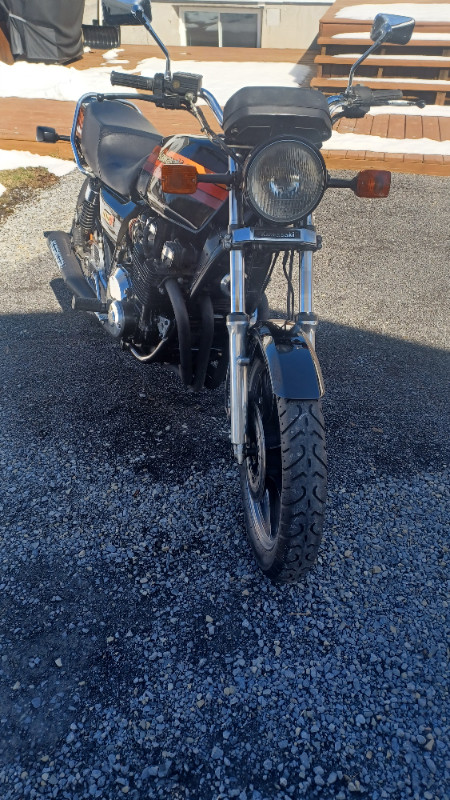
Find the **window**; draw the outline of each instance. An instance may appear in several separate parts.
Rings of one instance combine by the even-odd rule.
[[[239,13],[208,11],[184,11],[184,18],[186,41],[186,45],[197,46],[240,47],[259,47],[259,17],[257,13]]]

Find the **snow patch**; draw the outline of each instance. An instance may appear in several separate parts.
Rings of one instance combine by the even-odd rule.
[[[75,102],[84,94],[92,92],[108,93],[114,91],[110,83],[110,66],[80,70],[62,65],[30,64],[26,62],[18,62],[10,66],[0,62],[0,97],[39,98]],[[289,63],[216,62],[184,61],[177,66],[184,72],[190,72],[203,75],[203,85],[216,96],[219,103],[224,104],[230,95],[243,86],[295,86],[306,81],[310,71],[308,67]],[[141,62],[134,71],[123,71],[127,74],[142,72],[147,76],[152,76],[157,72],[164,72],[165,66],[164,60],[157,58],[150,58]],[[173,71],[178,68],[173,64]]]
[[[379,153],[393,153],[427,155],[435,155],[450,156],[450,141],[446,141],[440,142],[426,138],[412,140],[406,139],[391,139],[377,136],[348,133],[340,133],[334,130],[331,139],[325,142],[323,148],[325,150],[338,150],[365,151]]]
[[[117,60],[118,57],[120,52],[123,52],[124,48],[115,48],[105,52],[102,56],[105,61]]]
[[[430,84],[430,79],[408,78],[376,78],[372,77],[369,79],[371,83],[377,83],[381,85],[388,83],[392,83],[394,80],[398,81],[401,85],[412,84],[410,85],[421,84]],[[435,87],[435,90],[439,91],[450,90],[450,81],[444,80],[436,80],[432,82]],[[359,79],[364,81],[364,78]]]
[[[388,105],[378,106],[371,107],[369,113],[371,116],[382,115],[396,115],[411,116],[434,117],[450,117],[450,105],[445,106],[435,105],[427,105],[421,108],[415,105],[393,105]]]
[[[427,33],[418,31],[412,33],[411,41],[415,40],[418,41],[422,40],[426,41],[430,40],[439,42],[442,41],[450,41],[450,33],[439,32]],[[336,39],[341,39],[370,40],[370,32],[352,32],[333,34],[331,38]]]
[[[410,60],[415,61],[420,59],[420,61],[428,61],[432,63],[435,61],[447,61],[450,66],[450,58],[442,55],[431,55],[420,54],[420,56],[416,55],[410,55],[402,53],[403,54],[378,54],[368,57],[365,62],[368,65],[374,62],[378,62],[380,60],[391,60],[404,61]],[[340,54],[333,54],[333,59],[348,59],[352,58],[355,62],[361,55],[361,53],[345,53]]]
[[[105,93],[113,90],[109,79],[110,67],[102,67],[84,70],[78,70],[72,67],[66,67],[61,65],[33,64],[25,62],[17,62],[8,66],[0,61],[0,97],[37,98],[76,102],[80,96],[88,92],[96,92]]]
[[[49,156],[34,154],[27,151],[5,150],[0,150],[0,170],[5,170],[16,169],[20,167],[44,167],[57,176],[62,176],[67,174],[75,168],[75,162],[60,159]]]
[[[215,96],[222,106],[232,94],[242,87],[255,86],[273,86],[280,87],[304,84],[310,72],[309,68],[302,65],[289,63],[217,62],[182,61],[179,65],[183,72],[203,75],[203,86]],[[139,63],[137,70],[150,77],[156,73],[164,71],[164,62],[158,58],[149,58]],[[172,71],[176,71],[174,65]]]
[[[382,12],[397,15],[411,17],[417,22],[450,22],[450,6],[447,2],[443,3],[422,4],[416,3],[393,3],[383,2],[381,9],[379,4],[356,5],[339,9],[335,14],[335,18],[345,18],[364,21],[367,20],[373,20],[378,13]]]
[[[390,106],[371,107],[370,111],[370,115],[377,115],[381,114],[413,116],[436,117],[450,117],[450,106],[444,106],[428,105],[421,109],[416,106]]]

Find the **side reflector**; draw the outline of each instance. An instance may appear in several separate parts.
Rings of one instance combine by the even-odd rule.
[[[356,177],[354,189],[356,196],[367,198],[380,198],[387,197],[389,193],[391,180],[391,174],[389,171],[377,170],[363,170]]]
[[[192,194],[196,192],[197,188],[197,171],[195,166],[173,165],[162,165],[161,170],[161,185],[164,193],[173,194]]]

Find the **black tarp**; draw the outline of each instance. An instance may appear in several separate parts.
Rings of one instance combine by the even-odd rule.
[[[0,18],[5,18],[12,53],[14,57],[32,61],[52,63],[64,63],[80,57],[83,51],[82,24],[84,9],[84,0],[0,0]]]

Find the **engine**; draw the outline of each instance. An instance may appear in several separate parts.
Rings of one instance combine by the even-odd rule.
[[[180,284],[190,276],[198,258],[198,253],[192,245],[185,246],[174,234],[174,227],[166,220],[147,214],[142,214],[130,222],[128,236],[117,256],[116,266],[109,278],[107,292],[110,302],[107,327],[113,336],[142,345],[155,345],[165,336],[173,318],[173,309],[164,287],[164,281],[169,277],[175,277]]]

